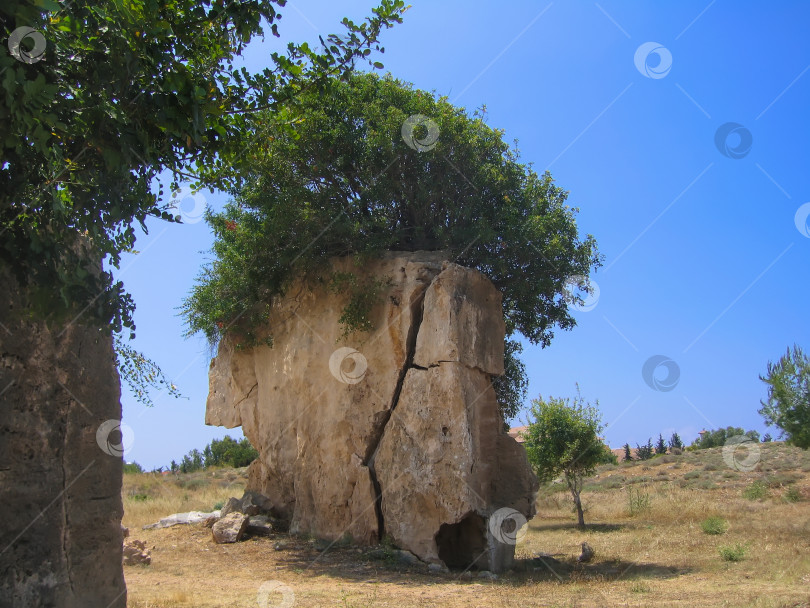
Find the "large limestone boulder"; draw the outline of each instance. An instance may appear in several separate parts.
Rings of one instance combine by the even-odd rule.
[[[520,522],[532,517],[536,484],[522,447],[503,432],[491,376],[503,373],[504,328],[500,294],[482,273],[448,262],[440,251],[388,255],[358,268],[348,257],[334,260],[332,269],[382,280],[387,284],[382,301],[372,310],[373,331],[344,337],[339,320],[349,296],[333,292],[317,280],[292,285],[286,298],[274,304],[270,322],[274,345],[238,351],[225,339],[211,365],[206,423],[231,427],[240,425],[261,456],[250,466],[248,488],[271,498],[273,514],[290,520],[291,530],[331,540],[349,536],[356,543],[373,544],[389,533],[398,545],[425,561],[498,571],[509,566],[514,552],[513,538],[499,530],[504,518]]]

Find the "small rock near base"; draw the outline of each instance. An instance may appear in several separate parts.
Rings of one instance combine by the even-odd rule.
[[[123,565],[128,566],[141,565],[151,565],[151,551],[146,548],[145,542],[135,539],[125,538],[123,546]]]
[[[249,519],[246,515],[239,513],[230,513],[212,525],[212,533],[214,541],[219,544],[228,543],[235,543],[242,539],[248,524]]]
[[[577,559],[578,562],[583,563],[591,561],[594,556],[594,550],[586,541],[581,544],[582,551],[580,555]]]

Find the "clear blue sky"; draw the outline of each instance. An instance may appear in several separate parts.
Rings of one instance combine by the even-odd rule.
[[[507,140],[518,138],[524,160],[540,171],[548,168],[581,211],[578,220],[582,232],[594,234],[607,261],[593,277],[601,292],[594,308],[575,313],[579,326],[570,332],[559,331],[548,349],[527,345],[524,356],[530,380],[529,397],[572,395],[578,382],[585,398],[599,400],[612,447],[678,431],[687,442],[702,428],[732,425],[766,431],[757,410],[766,390],[758,375],[795,342],[810,348],[810,239],[795,224],[810,199],[810,36],[810,3],[707,0],[672,3],[625,1],[486,2],[414,0],[403,24],[383,34],[385,70],[423,89],[432,90],[471,110],[486,103],[490,125],[505,129]],[[213,237],[203,221],[180,226],[154,221],[137,246],[141,253],[125,258],[120,275],[137,302],[137,348],[156,360],[189,399],[179,400],[158,393],[155,408],[145,409],[124,391],[124,420],[134,431],[135,443],[126,457],[151,469],[223,435],[241,433],[203,425],[210,351],[202,338],[185,339],[177,309],[206,258]],[[301,41],[339,31],[343,15],[360,21],[374,1],[291,0],[283,11],[282,40],[255,41],[244,58],[249,69],[264,68],[269,52],[290,40]],[[665,355],[678,366],[677,384],[669,391],[655,391],[642,378],[643,363],[654,355]],[[722,140],[733,158],[723,155],[714,141],[717,130],[730,121],[739,125]],[[225,195],[203,192],[207,204],[220,209]],[[660,365],[655,377],[664,381],[667,369]],[[645,58],[644,49],[663,46]]]

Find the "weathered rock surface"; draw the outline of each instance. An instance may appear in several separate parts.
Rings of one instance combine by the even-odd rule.
[[[265,515],[255,515],[249,517],[247,526],[245,531],[248,536],[270,536],[274,531],[272,521]]]
[[[59,327],[29,320],[29,305],[17,283],[0,268],[0,506],[0,608],[37,606],[122,608],[127,604],[122,564],[122,456],[113,449],[103,452],[97,440],[97,430],[108,420],[121,420],[120,390],[111,338],[84,324],[81,316]],[[120,444],[120,435],[117,431],[104,438],[110,448]]]
[[[235,543],[242,539],[249,522],[249,517],[241,513],[233,512],[218,520],[212,527],[212,533],[214,541],[219,544],[228,543]]]
[[[219,513],[221,517],[233,512],[238,512],[250,516],[262,514],[270,514],[274,511],[272,502],[267,497],[255,492],[249,490],[244,492],[243,496],[240,500],[234,497],[230,497],[223,506]]]
[[[236,351],[227,339],[211,364],[206,423],[231,427],[240,425],[261,456],[249,468],[248,488],[271,498],[274,514],[290,520],[291,530],[334,541],[349,536],[356,544],[375,544],[386,533],[401,547],[425,561],[497,571],[510,566],[515,543],[500,542],[501,535],[487,527],[489,516],[499,509],[511,509],[527,520],[534,515],[535,482],[522,447],[504,433],[490,377],[503,373],[504,328],[500,294],[482,273],[447,262],[439,251],[390,255],[357,268],[350,259],[335,259],[333,269],[386,280],[384,299],[372,310],[373,331],[344,337],[339,320],[349,295],[328,291],[324,281],[293,285],[287,298],[274,304],[270,322],[275,346]]]
[[[220,517],[223,517],[233,512],[241,512],[241,500],[234,497],[230,497],[225,503],[220,510]]]
[[[146,547],[146,543],[137,539],[125,538],[123,546],[123,566],[146,565],[151,565],[151,551]]]

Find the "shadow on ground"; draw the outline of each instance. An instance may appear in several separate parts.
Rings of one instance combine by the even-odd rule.
[[[579,527],[574,523],[563,522],[565,523],[542,524],[536,525],[533,523],[529,524],[532,530],[543,531],[570,530],[585,533],[589,532],[604,533],[635,529],[636,526],[625,524],[614,524],[604,523],[588,524],[584,529]]]
[[[593,563],[581,564],[572,559],[564,560],[558,560],[551,556],[543,556],[529,559],[516,560],[513,573],[516,578],[524,578],[530,574],[533,581],[540,580],[557,580],[563,582],[573,582],[587,580],[603,580],[607,581],[622,580],[630,580],[642,578],[651,578],[662,579],[673,578],[687,574],[693,571],[691,567],[681,566],[671,566],[645,562],[634,562],[622,560],[598,560]]]
[[[425,579],[450,581],[480,580],[476,571],[431,572],[424,563],[410,564],[401,561],[396,550],[379,547],[362,548],[336,545],[324,547],[322,543],[303,539],[290,535],[279,535],[274,539],[265,539],[279,546],[278,564],[300,573],[310,573],[314,576],[326,575],[356,581],[365,581],[369,580],[395,582],[402,584],[424,584]],[[499,577],[502,582],[513,585],[529,584],[544,580],[559,581],[564,583],[594,580],[614,581],[647,578],[661,579],[678,577],[689,573],[693,570],[688,567],[664,565],[653,563],[618,560],[599,560],[586,564],[579,563],[572,557],[561,559],[546,555],[537,557],[515,560],[513,568]]]

